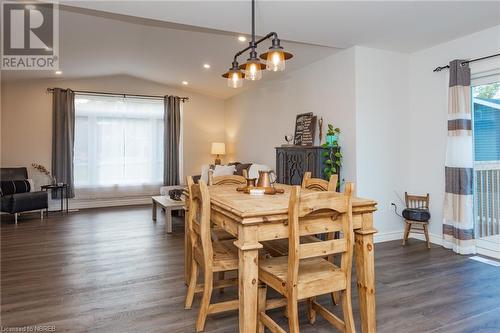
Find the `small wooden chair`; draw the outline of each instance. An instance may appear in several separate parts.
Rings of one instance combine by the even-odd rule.
[[[429,249],[431,248],[430,243],[429,237],[428,228],[429,221],[417,221],[405,219],[405,227],[402,245],[405,245],[411,231],[412,232],[422,234],[424,234],[426,239],[427,247]],[[430,199],[429,192],[424,196],[413,195],[409,195],[405,191],[405,202],[407,208],[429,209],[429,205]]]
[[[196,332],[204,330],[207,315],[226,311],[238,309],[239,304],[238,300],[234,300],[211,304],[210,301],[213,289],[218,289],[238,284],[236,278],[224,280],[213,281],[213,274],[217,272],[233,271],[238,269],[238,250],[233,244],[233,240],[219,241],[212,241],[211,233],[210,210],[210,198],[207,185],[201,180],[198,185],[193,183],[188,177],[189,191],[189,203],[188,222],[191,250],[192,255],[190,277],[185,303],[185,308],[190,309],[196,292],[203,292],[200,308],[196,324]],[[198,271],[201,266],[203,268],[204,276],[203,284],[197,284]]]
[[[288,215],[289,241],[289,255],[285,256],[261,260],[259,264],[259,280],[274,289],[287,299],[287,308],[290,333],[299,333],[298,306],[298,301],[304,299],[308,300],[308,315],[311,325],[315,322],[317,312],[339,330],[343,332],[355,332],[351,299],[351,270],[353,254],[353,235],[351,194],[353,189],[353,184],[347,183],[345,194],[334,193],[330,191],[324,192],[301,194],[301,187],[295,186],[291,191]],[[311,231],[300,227],[301,221],[310,218],[318,218],[323,215],[325,226],[335,230],[342,231],[342,238],[304,244],[300,243],[300,237],[310,235]],[[260,287],[259,292],[258,309],[259,315],[258,332],[263,333],[266,326],[273,332],[285,333],[283,329],[265,313],[266,297],[266,287]],[[343,315],[343,321],[314,300],[315,296],[330,294],[337,291],[341,291]],[[341,254],[342,258],[340,268],[324,257],[332,254]]]

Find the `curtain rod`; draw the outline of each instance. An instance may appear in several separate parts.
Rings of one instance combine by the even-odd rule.
[[[75,93],[93,95],[97,95],[118,96],[123,96],[124,98],[129,97],[149,98],[153,98],[162,99],[166,96],[152,95],[130,94],[121,93],[103,92],[91,91],[77,90],[73,90]],[[182,102],[188,101],[190,97],[178,97],[180,98]],[[51,93],[54,92],[55,88],[47,88],[47,92]],[[65,90],[67,89],[63,89],[61,90]]]
[[[498,54],[495,54],[479,58],[473,59],[467,61],[463,61],[461,64],[462,66],[466,64],[474,62],[491,58],[495,57],[500,56],[500,53],[496,53]],[[441,66],[437,67],[432,71],[434,72],[438,72],[444,69],[450,68],[449,67],[449,65],[445,65],[447,66]]]

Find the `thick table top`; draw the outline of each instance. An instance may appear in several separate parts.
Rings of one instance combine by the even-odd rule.
[[[290,190],[292,186],[281,184],[276,184],[275,188],[283,188],[286,192],[283,194],[267,195],[255,196],[236,191],[237,185],[225,185],[209,186],[212,207],[216,206],[216,209],[229,212],[243,219],[248,218],[264,217],[267,221],[272,215],[275,218],[286,218],[288,211]],[[372,212],[376,210],[376,202],[369,199],[357,198],[353,198],[353,213],[358,212]],[[303,189],[302,191],[310,192],[312,191]]]

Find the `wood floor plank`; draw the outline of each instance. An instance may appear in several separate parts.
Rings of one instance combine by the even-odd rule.
[[[160,212],[157,223],[152,223],[150,206],[84,210],[67,215],[53,214],[42,221],[35,216],[22,216],[17,227],[9,217],[1,215],[1,327],[12,327],[35,325],[55,325],[57,332],[193,332],[200,299],[196,296],[192,310],[184,310],[185,286],[183,276],[183,220],[174,217],[173,234],[165,234],[164,217]],[[500,269],[455,254],[437,246],[428,251],[423,242],[411,239],[406,247],[401,247],[399,240],[376,245],[377,318],[379,332],[418,333],[500,332]],[[212,333],[238,332],[238,315],[233,311],[209,316],[205,331]],[[301,332],[334,332],[333,327],[320,316],[314,326],[308,323],[305,306],[300,305]],[[231,300],[238,294],[235,288],[227,288],[224,293],[214,293],[214,301]],[[283,317],[281,308],[267,312],[276,321],[287,329],[287,319]],[[356,326],[360,330],[357,290],[353,287],[353,301]],[[317,298],[321,304],[332,309],[330,296]],[[333,311],[336,315],[342,316],[337,306]]]

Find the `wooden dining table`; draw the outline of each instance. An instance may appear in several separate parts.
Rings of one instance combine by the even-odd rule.
[[[257,328],[257,299],[259,281],[258,272],[258,252],[263,246],[260,242],[270,240],[288,238],[288,228],[287,221],[290,190],[292,186],[277,183],[275,187],[284,189],[285,194],[254,196],[237,191],[235,185],[209,186],[211,205],[211,221],[231,234],[236,238],[234,245],[238,248],[239,258],[239,333],[255,333]],[[376,210],[377,203],[373,200],[354,197],[353,202],[353,226],[355,237],[355,243],[354,248],[361,326],[363,333],[376,332],[375,272],[374,267],[374,255],[373,236],[377,231],[373,226],[373,214]],[[324,233],[329,231],[331,219],[318,216],[305,221],[301,226],[311,233]],[[185,243],[185,263],[191,263],[191,256],[188,236]],[[188,278],[190,265],[185,264],[186,282]]]

